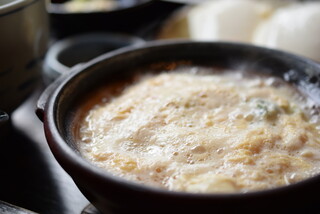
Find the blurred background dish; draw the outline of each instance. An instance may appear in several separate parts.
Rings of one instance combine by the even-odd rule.
[[[0,29],[1,27],[0,39],[0,108],[9,114],[15,110],[33,91],[37,86],[41,79],[41,66],[42,60],[47,49],[47,43],[49,35],[49,28],[46,10],[44,1],[40,0],[12,0],[10,1],[1,1],[0,12]]]
[[[285,7],[278,8],[272,15],[258,26],[254,33],[252,40],[253,44],[284,50],[304,56],[320,62],[320,2],[297,3],[291,4]]]
[[[66,9],[74,3],[78,4],[80,0],[67,1],[63,0],[57,3],[57,0],[52,0],[48,7],[48,11],[50,16],[51,28],[51,34],[53,38],[58,39],[64,38],[64,37],[81,33],[96,31],[118,32],[138,35],[146,38],[146,33],[150,33],[156,25],[154,23],[162,22],[171,12],[182,6],[182,4],[176,3],[171,3],[159,1],[141,0],[103,0],[106,1],[113,1],[112,5],[108,7],[99,7],[95,9],[83,10],[79,7],[71,9]],[[100,1],[101,0],[83,0],[84,3]]]
[[[9,119],[9,117],[7,113],[1,110],[0,111],[0,125],[1,125]]]
[[[130,8],[137,7],[147,3],[151,1],[149,0],[52,0],[50,4],[49,5],[49,9],[52,13],[54,11],[58,13],[81,13],[100,12],[113,11],[124,10]]]
[[[227,41],[248,43],[271,48],[284,50],[310,58],[317,61],[320,61],[320,24],[320,1],[304,1],[284,0],[286,1],[266,0],[213,0],[209,1],[204,1],[195,5],[190,5],[176,12],[165,21],[157,34],[156,39],[186,38],[196,40],[219,41]]]
[[[90,33],[86,33],[68,37],[64,39],[58,41],[54,43],[48,51],[45,58],[43,70],[43,77],[46,84],[51,82],[61,75],[69,71],[74,66],[80,63],[86,62],[107,52],[115,50],[124,47],[134,45],[142,45],[145,41],[141,38],[124,34],[115,33],[95,32]]]

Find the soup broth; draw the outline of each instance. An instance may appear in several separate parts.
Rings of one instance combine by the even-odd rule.
[[[139,75],[132,80],[110,84],[85,101],[78,114],[75,128],[78,138],[78,145],[82,156],[95,165],[104,169],[113,174],[138,183],[171,190],[199,193],[229,193],[255,191],[288,185],[316,175],[320,172],[320,125],[317,106],[295,88],[279,78],[236,71],[222,71],[199,66],[178,68],[173,72]]]

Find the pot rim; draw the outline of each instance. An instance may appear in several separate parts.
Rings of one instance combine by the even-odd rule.
[[[296,61],[304,62],[318,68],[316,69],[320,72],[320,65],[310,59],[306,59],[306,58],[282,51],[247,44],[243,44],[231,42],[209,42],[203,41],[175,40],[166,40],[147,42],[145,45],[137,47],[127,47],[107,53],[88,62],[66,75],[68,77],[59,78],[57,82],[58,85],[49,98],[44,111],[44,125],[46,137],[49,145],[55,157],[68,174],[72,174],[72,171],[76,171],[84,176],[94,177],[102,182],[110,182],[117,185],[121,185],[126,189],[147,194],[155,194],[159,196],[164,196],[170,198],[174,198],[198,200],[203,200],[220,199],[227,200],[242,199],[265,196],[283,192],[292,191],[303,187],[308,183],[319,182],[320,175],[315,176],[287,186],[282,186],[275,188],[263,190],[251,191],[244,193],[194,193],[175,191],[171,191],[150,186],[138,184],[116,176],[90,163],[83,158],[74,150],[69,146],[59,132],[56,122],[56,108],[58,104],[58,99],[65,88],[68,82],[82,72],[103,61],[120,55],[139,50],[151,48],[156,48],[162,46],[170,46],[190,44],[208,44],[219,45],[236,48],[252,49],[253,48],[259,52],[269,53],[271,52],[279,56],[285,56]]]

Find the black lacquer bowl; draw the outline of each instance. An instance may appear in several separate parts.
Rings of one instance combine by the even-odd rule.
[[[59,79],[45,91],[39,100],[37,114],[43,120],[46,137],[53,154],[64,169],[73,179],[79,188],[97,209],[104,213],[111,211],[115,213],[237,213],[262,213],[315,212],[319,211],[318,193],[320,189],[320,175],[289,186],[255,192],[226,194],[198,194],[168,191],[136,184],[111,175],[107,172],[94,166],[82,158],[78,151],[72,131],[72,121],[79,101],[86,94],[99,86],[118,79],[137,68],[144,68],[153,63],[191,62],[196,65],[200,63],[226,68],[251,70],[280,77],[297,86],[305,93],[319,103],[320,93],[319,81],[320,77],[320,66],[313,61],[283,52],[242,44],[181,41],[158,41],[139,47],[126,48],[105,54],[87,63]]]

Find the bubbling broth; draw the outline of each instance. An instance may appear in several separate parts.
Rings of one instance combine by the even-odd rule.
[[[319,116],[315,108],[315,104],[292,86],[278,78],[235,71],[216,71],[209,67],[188,67],[174,68],[175,72],[165,72],[153,74],[138,75],[132,79],[112,84],[92,95],[80,108],[75,126],[80,154],[89,161],[113,174],[138,183],[175,191],[182,191],[198,193],[229,193],[244,192],[268,189],[292,184],[320,173],[320,128]]]

